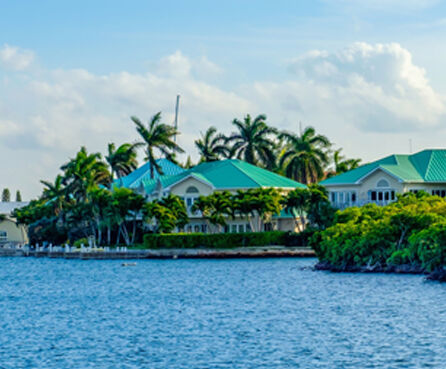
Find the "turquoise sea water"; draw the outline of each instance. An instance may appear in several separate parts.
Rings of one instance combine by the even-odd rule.
[[[0,258],[0,368],[266,368],[444,368],[446,355],[446,285],[424,281],[422,276],[367,274],[335,274],[311,271],[315,259],[208,260],[138,261],[136,266],[123,267],[121,261],[86,261],[21,258]]]

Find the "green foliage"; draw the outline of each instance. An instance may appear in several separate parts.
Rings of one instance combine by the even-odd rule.
[[[253,119],[249,114],[244,117],[243,121],[235,118],[232,123],[238,131],[227,138],[227,143],[231,145],[230,150],[230,156],[235,155],[238,159],[242,159],[250,164],[261,165],[268,169],[272,169],[276,167],[276,157],[275,152],[276,144],[273,137],[277,134],[277,129],[267,125],[265,115],[259,115]]]
[[[201,138],[195,141],[195,145],[199,152],[200,156],[200,162],[206,162],[215,161],[223,158],[227,158],[230,153],[230,148],[226,144],[227,139],[222,133],[217,133],[217,129],[211,125],[205,133],[206,134],[201,134]],[[190,160],[190,157],[187,158]]]
[[[369,265],[379,265],[383,267],[405,264],[417,265],[428,272],[446,265],[446,199],[421,193],[416,195],[412,194],[407,194],[398,197],[398,201],[385,207],[379,207],[375,205],[369,205],[359,208],[350,208],[336,213],[332,225],[324,230],[314,234],[310,242],[320,260],[339,268],[363,267]]]
[[[10,190],[8,188],[4,188],[2,192],[2,202],[9,202],[11,201],[11,197]]]
[[[289,132],[283,132],[279,134],[279,139],[285,142],[285,146],[279,161],[280,165],[283,169],[286,176],[300,182],[305,184],[316,183],[324,177],[325,172],[325,168],[329,163],[328,149],[330,148],[331,144],[327,137],[317,134],[313,127],[306,127],[303,132],[299,135]]]
[[[287,241],[287,233],[279,231],[272,231],[270,232],[231,233],[208,234],[196,233],[183,234],[185,233],[167,234],[146,234],[144,237],[144,244],[146,248],[225,248],[274,245],[284,245]]]
[[[145,204],[143,210],[146,221],[151,224],[154,224],[154,231],[161,233],[170,233],[176,228],[183,228],[189,221],[186,208],[184,202],[178,196],[170,194],[160,200],[156,200]]]
[[[155,170],[162,175],[162,169],[156,161],[157,157],[155,153],[156,149],[168,159],[175,162],[175,153],[184,153],[184,150],[176,143],[175,138],[179,133],[175,127],[161,122],[161,112],[159,112],[153,116],[146,126],[139,120],[139,118],[132,116],[131,119],[136,126],[136,130],[142,138],[144,147],[145,145],[146,160],[150,162],[150,174],[151,178],[154,178]]]
[[[73,245],[74,247],[79,248],[83,245],[88,247],[89,243],[87,238],[81,238],[77,240],[73,243]]]
[[[21,193],[18,189],[16,192],[16,200],[14,201],[18,202],[22,202],[22,198]]]

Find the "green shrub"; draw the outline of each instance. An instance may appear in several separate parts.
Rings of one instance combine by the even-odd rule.
[[[73,243],[73,246],[78,248],[81,247],[82,243],[84,246],[88,246],[89,242],[88,244],[88,239],[86,238],[81,238],[77,240]]]
[[[409,239],[409,242],[414,253],[419,260],[422,266],[425,270],[430,271],[446,266],[446,225],[445,221],[440,223],[436,223],[425,229],[411,235]]]
[[[144,235],[144,246],[147,248],[225,248],[274,245],[286,245],[288,233],[280,231],[272,231],[270,232],[229,233],[210,234],[194,233],[160,234],[148,234]]]
[[[387,206],[381,207],[370,205],[346,209],[335,214],[333,225],[324,230],[316,232],[310,239],[310,246],[314,249],[319,260],[340,268],[359,267],[378,264],[382,266],[394,266],[404,264],[412,264],[421,266],[424,270],[429,271],[446,266],[446,200],[439,197],[425,194],[418,196],[408,194],[398,197],[398,201]]]

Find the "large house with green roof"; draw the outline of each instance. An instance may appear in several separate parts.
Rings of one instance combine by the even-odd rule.
[[[174,194],[184,199],[189,215],[190,222],[186,227],[185,232],[209,232],[207,223],[199,212],[195,213],[191,211],[192,206],[199,196],[209,195],[215,191],[228,191],[234,193],[238,190],[243,190],[255,188],[275,188],[285,193],[297,188],[305,188],[304,185],[290,179],[240,160],[230,159],[218,161],[202,163],[188,170],[181,169],[175,174],[165,174],[152,179],[147,175],[140,179],[135,179],[133,188],[146,196],[150,200]],[[274,217],[271,223],[266,227],[279,230],[294,230],[295,226],[294,217],[284,213]],[[242,219],[228,219],[228,225],[225,231],[234,232],[243,232],[250,231],[249,221]]]
[[[361,166],[353,170],[322,181],[321,184],[327,188],[331,202],[335,207],[342,208],[353,206],[359,206],[369,203],[375,203],[379,205],[385,205],[396,200],[396,193],[425,191],[433,195],[446,197],[446,150],[440,149],[431,149],[408,155],[391,155],[381,159]]]

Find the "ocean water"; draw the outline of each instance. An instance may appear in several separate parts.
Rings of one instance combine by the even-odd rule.
[[[446,368],[446,285],[424,281],[422,276],[370,274],[335,274],[310,270],[316,259],[191,260],[137,261],[136,266],[123,267],[121,261],[92,261],[20,258],[0,258],[0,368],[235,368]]]

